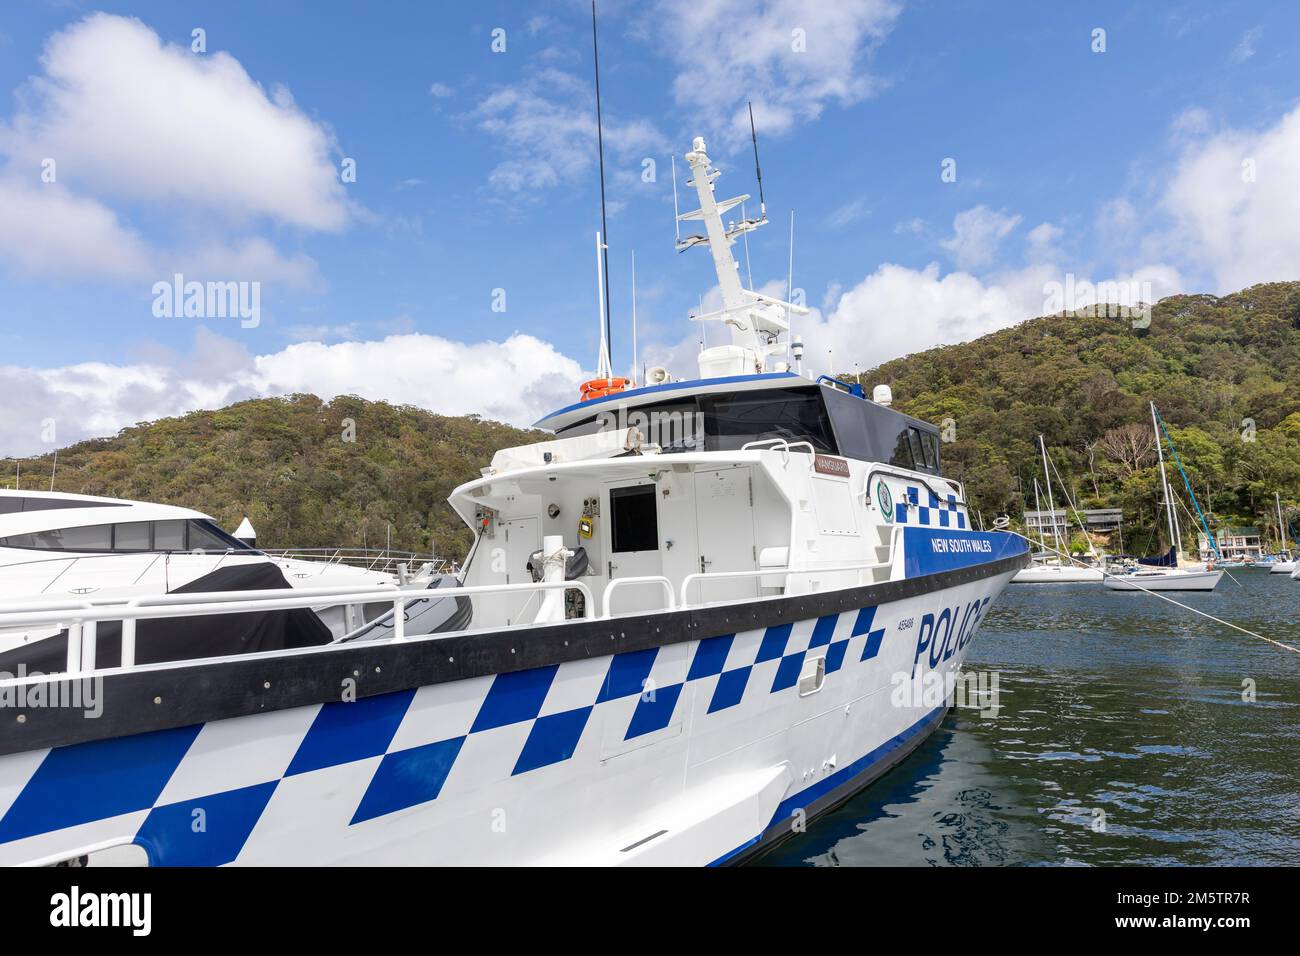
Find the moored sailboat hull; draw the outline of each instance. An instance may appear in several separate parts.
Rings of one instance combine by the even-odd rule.
[[[1224,572],[1220,570],[1208,571],[1191,571],[1171,569],[1167,571],[1151,571],[1122,575],[1108,576],[1103,583],[1110,590],[1125,591],[1211,591],[1216,587]]]

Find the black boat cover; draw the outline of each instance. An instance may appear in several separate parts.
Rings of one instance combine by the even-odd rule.
[[[1138,563],[1145,566],[1162,567],[1177,567],[1177,552],[1176,548],[1172,546],[1167,554],[1161,556],[1146,558],[1139,558]]]
[[[323,645],[332,642],[331,632],[310,608],[162,619],[142,619],[137,624],[136,664],[145,664]],[[187,593],[287,589],[291,587],[277,566],[269,562],[232,565],[218,569],[170,592]],[[14,674],[21,663],[28,673],[57,673],[66,670],[67,632],[62,630],[59,634],[0,654],[0,672]],[[96,663],[99,668],[119,666],[121,657],[121,624],[117,621],[102,621],[97,628]]]

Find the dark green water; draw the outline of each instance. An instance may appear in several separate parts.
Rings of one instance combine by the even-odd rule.
[[[1300,861],[1300,655],[1226,629],[1147,595],[1111,592],[1098,585],[1009,586],[975,640],[965,670],[998,671],[1002,712],[991,720],[972,710],[952,710],[938,730],[905,762],[864,792],[764,858],[766,865],[1072,865],[1295,864]],[[1169,596],[1269,637],[1300,647],[1300,582],[1255,570],[1236,570],[1212,593]],[[1245,680],[1255,681],[1255,702],[1242,701]]]

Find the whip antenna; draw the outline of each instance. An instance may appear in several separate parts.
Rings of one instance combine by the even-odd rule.
[[[613,354],[612,332],[610,316],[610,306],[608,256],[608,236],[606,218],[605,178],[603,160],[603,136],[601,110],[596,11],[596,0],[592,0],[593,59],[594,67],[597,121],[599,166],[601,201],[601,219],[603,242],[602,254],[603,258],[604,334],[608,356]]]
[[[766,220],[765,208],[765,204],[763,192],[761,172],[756,136],[756,132],[752,108],[752,101],[748,105],[751,128],[751,137],[755,159],[756,175],[760,201],[760,219]]]

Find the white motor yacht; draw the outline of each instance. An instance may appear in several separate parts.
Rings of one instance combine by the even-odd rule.
[[[336,588],[396,585],[400,583],[421,587],[428,583],[418,575],[400,581],[396,573],[329,560],[314,560],[270,555],[223,531],[210,516],[196,510],[164,504],[67,493],[0,489],[0,607],[37,600],[125,601],[138,597],[169,594],[192,585],[221,568],[273,564],[291,588]],[[342,608],[320,609],[321,618],[338,635],[364,623],[365,614],[348,616]],[[27,632],[0,634],[0,651],[56,633],[57,629],[45,628]]]

